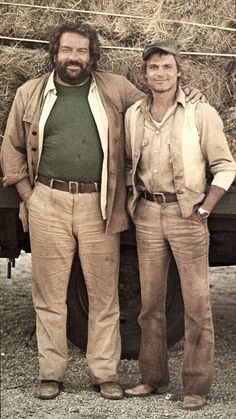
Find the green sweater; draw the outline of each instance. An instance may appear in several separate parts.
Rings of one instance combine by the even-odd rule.
[[[88,101],[88,96],[90,85],[90,81],[80,87],[72,87],[56,84],[57,94],[57,99],[49,116],[45,125],[43,150],[39,166],[38,173],[52,178],[82,182],[97,182],[101,181],[101,176],[103,156],[99,135]]]

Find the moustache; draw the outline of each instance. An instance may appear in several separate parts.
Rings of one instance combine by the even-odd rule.
[[[69,61],[65,64],[65,68],[66,67],[71,65],[79,67],[82,69],[83,67],[81,63],[71,60]]]

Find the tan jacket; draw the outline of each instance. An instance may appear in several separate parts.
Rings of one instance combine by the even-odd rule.
[[[230,172],[230,184],[235,174],[235,163],[231,154],[224,134],[222,121],[213,107],[206,103],[199,102],[194,104],[190,103],[178,103],[175,112],[172,129],[169,134],[170,144],[170,152],[175,190],[183,217],[188,217],[193,213],[195,205],[202,203],[205,197],[206,183],[206,165],[208,165],[213,177],[212,185],[220,186],[226,190],[230,186],[226,174]],[[132,216],[140,193],[137,187],[137,169],[142,150],[144,134],[144,126],[147,109],[149,105],[149,96],[144,99],[140,100],[129,108],[126,114],[126,153],[128,162],[127,169],[131,169],[129,175],[131,178],[129,183],[133,185],[133,195],[129,201],[129,209]],[[182,102],[184,97],[183,92],[179,89],[182,96]],[[131,166],[129,161],[132,161]]]
[[[107,178],[106,217],[107,233],[119,232],[128,228],[128,220],[125,205],[125,198],[126,194],[125,185],[124,154],[124,114],[128,107],[130,106],[143,96],[125,77],[106,72],[96,71],[93,76],[97,86],[100,97],[108,119],[108,163]],[[20,87],[17,91],[9,116],[2,146],[1,159],[2,168],[4,175],[3,182],[4,186],[13,185],[28,176],[33,188],[34,181],[37,171],[39,156],[39,121],[44,103],[44,93],[50,74],[48,73],[38,78],[30,80]],[[25,208],[22,202],[21,207],[21,217],[23,224],[24,230],[28,230],[24,221]]]

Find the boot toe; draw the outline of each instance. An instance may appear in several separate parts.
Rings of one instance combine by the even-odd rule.
[[[192,395],[187,395],[184,397],[183,404],[183,409],[188,410],[194,410],[201,409],[206,403],[206,397],[201,396],[194,394],[190,394]]]
[[[61,383],[54,381],[46,381],[42,380],[37,390],[36,395],[39,399],[45,399],[43,400],[49,399],[53,399],[59,395],[60,393],[61,387]]]
[[[119,384],[114,382],[105,382],[99,384],[100,390],[100,395],[105,398],[110,399],[118,400],[123,398],[123,391]]]
[[[124,393],[127,397],[144,397],[148,396],[157,391],[157,388],[151,385],[147,384],[140,384],[136,386],[125,390]]]

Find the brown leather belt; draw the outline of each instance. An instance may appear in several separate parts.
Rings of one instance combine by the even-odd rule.
[[[142,197],[150,201],[156,202],[160,204],[163,204],[177,201],[177,195],[173,193],[161,193],[163,192],[153,194],[146,191],[142,191],[141,194]]]
[[[43,184],[53,189],[60,190],[60,191],[69,192],[73,194],[82,193],[88,193],[97,192],[101,190],[101,183],[93,182],[95,183],[81,183],[74,181],[64,181],[47,177],[47,176],[42,175],[38,175],[37,180],[38,181]]]

